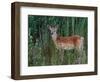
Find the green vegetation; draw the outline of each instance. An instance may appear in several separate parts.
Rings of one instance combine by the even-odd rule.
[[[83,37],[84,37],[84,48],[81,61],[81,64],[86,64],[87,62],[87,36],[88,32],[87,34],[88,19],[85,17],[68,17],[52,16],[41,16],[29,15],[28,18],[28,66],[40,66],[57,65],[61,65],[78,64],[74,62],[77,61],[79,57],[79,54],[75,53],[75,50],[64,50],[64,52],[63,53],[56,49],[56,48],[53,41],[52,40],[50,33],[50,31],[47,26],[50,25],[58,25],[59,27],[57,33],[60,36],[64,36],[79,35]],[[64,54],[63,62],[60,61],[61,54]]]

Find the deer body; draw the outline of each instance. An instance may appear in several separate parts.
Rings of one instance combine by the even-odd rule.
[[[64,37],[62,36],[58,36],[57,33],[57,27],[56,26],[54,27],[49,26],[49,28],[51,32],[51,36],[54,43],[57,49],[62,50],[67,50],[76,49],[80,54],[82,52],[83,48],[83,46],[84,38],[78,35],[68,36]],[[63,60],[63,53],[62,55],[62,62]]]
[[[75,36],[63,37],[55,37],[57,38],[52,37],[57,49],[64,49],[68,50],[73,49],[79,49],[83,47],[82,44],[83,46],[83,37],[77,36],[79,35],[73,35]]]

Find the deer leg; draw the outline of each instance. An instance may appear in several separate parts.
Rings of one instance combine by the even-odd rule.
[[[79,55],[76,61],[77,64],[81,64],[82,63],[83,51],[83,44],[82,44],[78,46],[77,51]]]
[[[75,64],[81,64],[81,55],[82,57],[81,51],[79,47],[77,47],[75,51],[77,55],[77,57],[75,61]]]
[[[60,49],[60,59],[61,65],[63,63],[64,55],[64,49]]]

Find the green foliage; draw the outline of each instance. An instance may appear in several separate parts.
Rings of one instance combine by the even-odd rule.
[[[75,64],[75,61],[78,59],[79,55],[74,52],[76,51],[72,50],[64,50],[64,53],[60,53],[59,50],[56,49],[51,37],[50,32],[47,26],[50,25],[58,25],[59,27],[57,33],[60,36],[64,36],[79,35],[84,37],[84,52],[82,57],[81,64],[86,64],[87,62],[87,31],[88,21],[86,17],[68,17],[52,16],[41,16],[29,15],[28,18],[28,66],[36,66],[57,65],[62,65]],[[60,55],[63,54],[64,54],[64,60],[62,63],[60,60]]]

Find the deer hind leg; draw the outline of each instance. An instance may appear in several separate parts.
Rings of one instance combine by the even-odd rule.
[[[82,36],[80,42],[81,43],[77,46],[76,50],[77,49],[79,56],[76,62],[76,63],[81,64],[82,63],[83,51],[83,47],[84,49],[83,44],[83,40],[84,40]]]
[[[75,60],[75,64],[81,64],[81,62],[82,56],[80,54],[82,53],[79,51],[77,51],[77,58]]]
[[[80,56],[84,55],[83,54],[83,50],[84,46],[83,48],[83,42],[84,38],[82,36],[81,38],[79,48]]]

